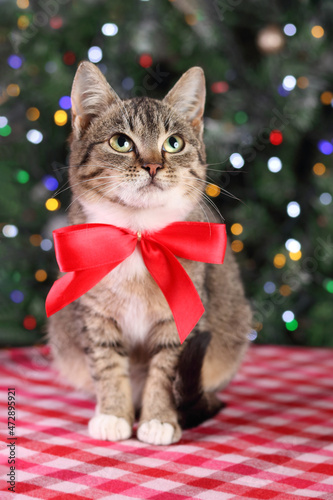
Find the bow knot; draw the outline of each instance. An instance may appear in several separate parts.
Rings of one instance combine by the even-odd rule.
[[[96,285],[105,276],[134,252],[138,241],[141,245],[141,252],[145,265],[166,298],[173,315],[181,343],[185,340],[204,312],[204,308],[199,296],[190,278],[176,257],[197,261],[222,265],[226,247],[226,230],[224,224],[196,222],[175,222],[161,230],[150,233],[133,232],[129,230],[106,224],[82,224],[67,227],[53,231],[56,256],[60,270],[67,273],[54,283],[46,299],[46,311],[48,317],[77,299]],[[112,254],[105,250],[112,247]]]

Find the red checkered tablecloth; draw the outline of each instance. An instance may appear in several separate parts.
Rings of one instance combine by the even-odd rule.
[[[204,500],[271,499],[280,500],[333,499],[333,350],[262,346],[252,346],[238,375],[221,397],[228,406],[215,418],[194,429],[185,431],[181,441],[175,445],[158,447],[144,444],[134,439],[116,443],[93,440],[87,434],[87,423],[94,411],[94,403],[91,398],[60,383],[51,367],[47,347],[0,350],[1,396],[1,475],[0,498],[70,500],[101,499],[132,499],[172,500],[199,499]],[[7,389],[15,388],[16,405],[15,478],[15,494],[7,491],[9,446],[7,423]]]

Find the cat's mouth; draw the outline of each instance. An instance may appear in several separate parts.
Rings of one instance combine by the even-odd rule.
[[[162,183],[155,178],[151,178],[149,179],[148,179],[145,185],[140,187],[139,190],[149,190],[158,189],[162,191],[164,191],[164,187],[163,187]]]

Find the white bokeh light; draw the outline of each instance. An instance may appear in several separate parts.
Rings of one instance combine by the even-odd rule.
[[[285,90],[290,91],[294,89],[296,85],[297,82],[295,77],[292,75],[287,75],[283,80],[282,85]]]
[[[4,116],[0,116],[0,128],[1,128],[5,127],[8,123],[8,119]]]
[[[32,129],[27,132],[26,137],[28,141],[34,144],[39,144],[43,139],[43,134],[39,131],[35,129]]]
[[[244,161],[243,157],[238,153],[234,153],[229,157],[230,162],[234,168],[239,169],[243,167],[245,162]]]
[[[292,238],[286,241],[285,246],[288,251],[292,253],[297,253],[301,248],[301,243],[296,240]]]
[[[283,29],[284,33],[288,36],[294,36],[296,34],[297,30],[296,26],[294,24],[290,23],[289,23],[285,25]]]
[[[282,317],[283,321],[287,323],[293,321],[295,317],[294,313],[292,311],[288,310],[283,312]]]
[[[47,251],[51,250],[53,245],[51,240],[49,239],[43,239],[40,245],[40,246],[43,251]]]
[[[16,237],[18,233],[18,229],[15,225],[7,224],[2,228],[2,232],[4,236],[8,238],[12,238]]]
[[[88,57],[91,62],[96,63],[100,62],[103,56],[103,53],[100,47],[96,46],[92,46],[94,47],[89,48],[88,53]]]
[[[101,29],[102,33],[106,36],[115,36],[118,32],[118,27],[116,24],[112,23],[107,23],[103,25]]]
[[[329,205],[332,201],[332,195],[330,193],[324,192],[326,193],[322,193],[319,198],[320,202],[324,205]]]
[[[287,206],[287,212],[290,217],[294,218],[299,216],[301,211],[299,203],[292,201],[293,202],[289,202]]]
[[[271,157],[268,161],[267,165],[269,170],[274,173],[275,173],[279,172],[282,168],[282,164],[281,160],[277,157]]]

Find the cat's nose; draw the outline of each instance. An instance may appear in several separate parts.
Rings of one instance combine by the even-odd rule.
[[[141,167],[146,170],[153,179],[156,175],[158,169],[162,169],[164,167],[160,164],[156,163],[152,163],[150,164],[146,164]]]

